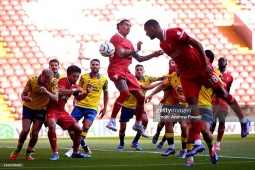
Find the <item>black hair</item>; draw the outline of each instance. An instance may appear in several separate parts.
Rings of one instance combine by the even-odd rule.
[[[50,63],[55,62],[57,62],[59,66],[59,61],[57,59],[53,59],[49,61],[49,66],[50,64]]]
[[[210,63],[213,63],[214,59],[214,53],[210,50],[205,50],[205,53],[206,55],[209,59]]]
[[[117,30],[119,30],[119,26],[123,24],[125,22],[131,22],[129,20],[125,19],[121,20],[118,24],[117,22]]]
[[[159,21],[153,20],[155,19],[151,19],[147,21],[144,25],[144,27],[148,27],[151,26],[156,28],[160,28],[160,26],[158,22]]]
[[[99,62],[100,65],[100,60],[98,59],[93,59],[89,62],[92,63],[94,61]]]
[[[135,68],[139,67],[143,67],[143,65],[139,64],[138,63],[135,67]]]
[[[68,67],[67,70],[67,75],[70,75],[75,72],[81,73],[81,69],[77,66],[76,65],[72,65]]]

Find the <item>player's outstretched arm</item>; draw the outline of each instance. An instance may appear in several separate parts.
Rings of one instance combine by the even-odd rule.
[[[162,84],[164,82],[160,81],[162,82],[159,82],[148,85],[143,84],[139,86],[144,90],[149,90],[154,88]]]
[[[160,84],[162,85],[157,86],[155,90],[154,88],[154,90],[150,95],[146,96],[145,103],[151,102],[149,101],[152,99],[153,95],[154,95],[163,90],[167,87],[164,86],[164,84]]]
[[[93,86],[92,84],[87,84],[86,91],[83,93],[81,93],[77,95],[75,95],[75,99],[78,101],[80,101],[84,99],[84,98],[88,96],[88,95],[91,91]]]
[[[148,60],[155,57],[159,57],[159,56],[164,54],[165,53],[161,50],[157,51],[156,51],[149,55],[145,56],[141,56],[136,52],[135,52],[131,55],[139,62],[147,61]]]
[[[207,62],[207,58],[205,54],[205,52],[203,48],[202,44],[195,39],[191,37],[189,37],[188,40],[188,44],[195,48],[198,52],[201,55],[199,55],[201,58],[203,62],[203,64],[202,64],[205,69],[205,72],[209,74],[213,73],[212,72],[212,69],[208,66]]]
[[[164,93],[164,95],[159,104],[160,105],[164,105],[169,95],[171,95],[171,90],[165,90]]]

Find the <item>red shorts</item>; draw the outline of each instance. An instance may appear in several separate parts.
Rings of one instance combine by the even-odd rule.
[[[59,111],[55,109],[49,109],[47,110],[46,119],[50,118],[54,118],[57,124],[64,130],[68,129],[68,128],[76,123],[77,123],[75,119],[67,112],[65,110],[61,111]]]
[[[117,80],[121,78],[126,80],[129,91],[140,91],[141,89],[140,85],[139,84],[134,75],[131,74],[129,70],[125,70],[117,68],[116,69],[113,68],[109,69],[108,70],[108,77],[109,77],[111,81],[113,81],[115,84],[116,86]]]
[[[215,72],[213,70],[211,75],[210,75],[203,73],[194,78],[182,78],[180,75],[180,78],[184,95],[186,99],[192,97],[196,95],[198,95],[202,85],[203,85],[207,88],[210,88],[214,90],[214,89],[221,88],[221,86],[223,86],[222,82]]]

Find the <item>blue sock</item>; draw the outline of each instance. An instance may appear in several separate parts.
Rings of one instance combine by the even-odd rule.
[[[140,140],[141,135],[138,131],[133,141],[133,143],[138,143],[139,138]]]
[[[86,137],[82,136],[81,140],[80,144],[81,142],[81,146],[86,146],[85,139],[85,138]]]

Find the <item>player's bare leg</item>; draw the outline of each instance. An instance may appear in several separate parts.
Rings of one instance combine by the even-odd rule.
[[[54,118],[49,118],[47,119],[48,129],[48,137],[53,153],[52,158],[51,156],[50,160],[58,160],[59,158],[58,150],[57,146],[57,142],[56,127],[56,122]]]
[[[116,131],[117,131],[116,122],[116,117],[122,106],[122,105],[128,96],[129,94],[128,86],[127,85],[126,80],[121,78],[122,79],[118,79],[116,84],[116,88],[119,90],[120,94],[118,98],[116,100],[113,107],[110,122],[109,120],[108,124],[105,126],[111,130]]]
[[[227,102],[231,109],[235,112],[238,117],[241,124],[241,137],[246,137],[249,133],[250,126],[250,122],[244,115],[235,98],[230,94],[221,86],[216,86],[213,90],[216,94],[219,97]]]
[[[133,126],[133,130],[138,131],[143,137],[148,138],[148,134],[145,131],[142,124],[142,120],[144,109],[145,97],[143,93],[142,94],[142,90],[138,91],[130,91],[131,94],[135,97],[137,102],[136,105],[135,112],[136,110],[136,120],[134,125]]]
[[[199,114],[198,101],[198,95],[191,97],[186,99],[188,106],[191,110],[191,116],[190,120],[191,122],[192,132],[194,140],[194,146],[192,150],[193,151],[188,152],[187,155],[195,155],[196,153],[201,152],[205,150],[205,148],[201,141],[200,135],[201,127],[201,123],[200,119],[195,118],[198,117],[199,117],[200,113]],[[195,117],[192,117],[193,116]]]
[[[211,132],[210,131],[210,126],[209,122],[203,121],[202,120],[201,126],[202,124],[201,128],[201,132],[203,136],[204,140],[206,143],[208,147],[209,151],[209,153],[211,160],[212,163],[215,164],[218,162],[218,157],[214,148],[213,137]]]

